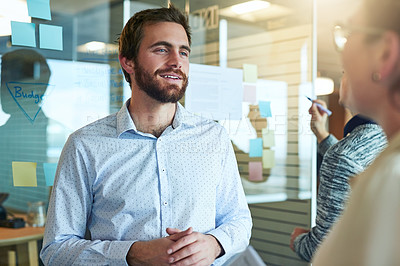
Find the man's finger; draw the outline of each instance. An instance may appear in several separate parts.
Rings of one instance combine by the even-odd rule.
[[[170,235],[176,234],[182,232],[182,230],[175,228],[169,228],[169,226],[166,230],[166,232]]]
[[[172,254],[177,251],[184,247],[185,247],[197,241],[197,236],[194,234],[189,234],[182,237],[170,246],[170,247],[167,251],[168,254]],[[170,236],[173,237],[177,235],[175,235]],[[183,233],[178,233],[181,234]]]
[[[182,231],[178,229],[173,228],[169,228],[167,229],[167,233],[171,235],[167,237],[167,238],[171,240],[176,241],[180,239],[185,236],[189,235],[193,232],[193,228],[191,227],[190,227],[184,231]],[[177,233],[172,233],[172,232],[176,232]],[[170,229],[172,230],[169,230]]]
[[[173,264],[170,265],[172,266],[191,265],[206,265],[209,263],[205,263],[201,264],[201,261],[206,261],[204,260],[206,259],[202,258],[201,253],[197,252],[198,253],[194,253],[188,256],[182,257],[178,257],[174,258]]]
[[[194,264],[190,264],[193,265],[208,265],[211,263],[208,263],[206,259],[203,259]],[[185,261],[181,261],[183,262],[179,262],[175,264],[176,263],[170,265],[173,266],[187,265]]]

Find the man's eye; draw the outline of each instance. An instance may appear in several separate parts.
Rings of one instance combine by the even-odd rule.
[[[187,56],[186,57],[190,55],[188,54],[190,53],[183,51],[179,53],[183,56]]]
[[[155,48],[154,51],[156,53],[164,53],[168,52],[168,50],[164,48]]]

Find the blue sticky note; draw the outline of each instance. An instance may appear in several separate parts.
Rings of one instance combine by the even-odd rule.
[[[63,50],[63,32],[62,27],[58,26],[42,24],[40,24],[39,27],[39,32],[40,48],[45,49],[59,50]]]
[[[27,0],[28,11],[28,15],[31,17],[43,19],[47,20],[51,20],[50,4],[49,2],[51,1],[47,0]]]
[[[261,101],[259,103],[260,116],[263,117],[272,117],[270,103],[271,102]]]
[[[249,157],[262,157],[263,151],[263,149],[262,138],[259,138],[255,139],[250,139],[250,148]]]
[[[36,47],[35,28],[35,24],[33,23],[27,23],[21,22],[11,21],[12,37],[11,35],[12,45],[19,45],[23,46]]]
[[[43,167],[45,176],[46,186],[53,186],[54,181],[57,167],[57,163],[43,163]]]

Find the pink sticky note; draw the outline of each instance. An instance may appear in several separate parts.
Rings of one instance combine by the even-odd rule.
[[[262,181],[262,168],[263,170],[262,162],[249,162],[249,180],[252,181]]]
[[[243,84],[243,101],[246,102],[252,103],[256,103],[256,85],[254,84]]]

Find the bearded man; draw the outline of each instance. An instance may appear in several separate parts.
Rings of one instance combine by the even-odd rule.
[[[54,187],[51,196],[41,257],[45,265],[221,265],[235,254],[245,249],[249,241],[252,224],[250,214],[241,183],[233,149],[226,131],[215,122],[198,117],[185,110],[178,102],[183,96],[188,84],[189,60],[191,37],[187,18],[177,9],[172,6],[168,8],[150,9],[137,13],[128,21],[121,34],[119,42],[119,61],[133,94],[118,113],[108,116],[82,128],[72,134],[65,145],[59,162]],[[85,237],[87,231],[91,237]]]

